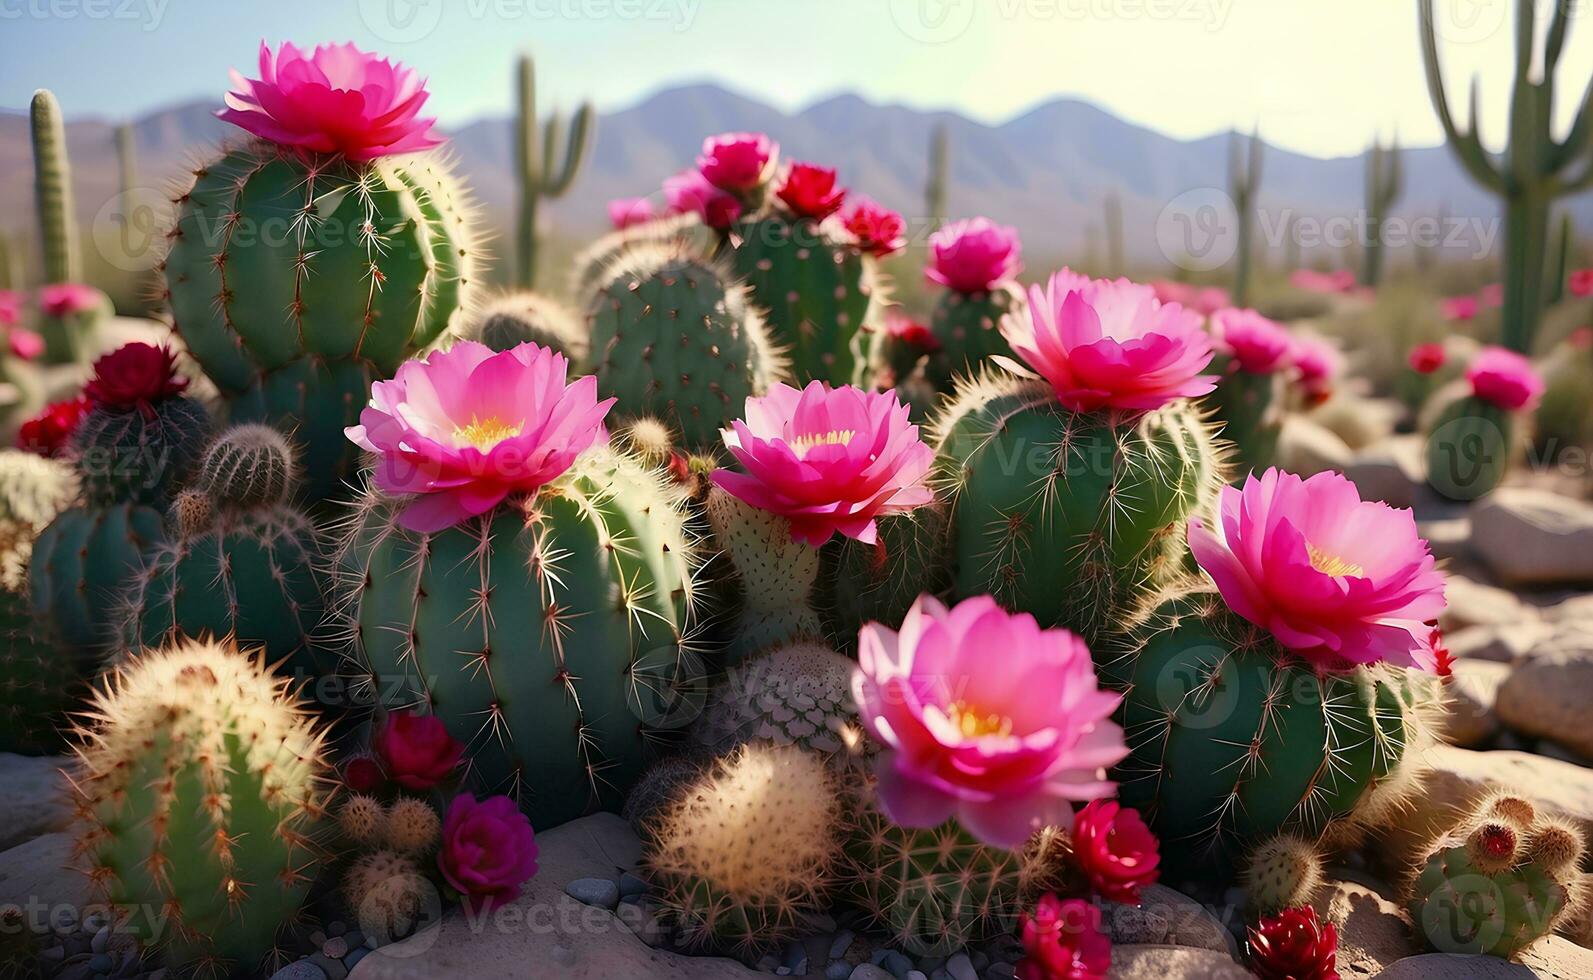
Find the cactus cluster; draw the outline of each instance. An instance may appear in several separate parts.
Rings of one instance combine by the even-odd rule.
[[[338,808],[336,819],[339,832],[350,843],[359,847],[381,848],[402,854],[421,855],[435,848],[440,838],[441,820],[430,804],[413,797],[400,797],[387,805],[367,794],[352,794]]]
[[[523,343],[533,343],[562,353],[577,369],[586,364],[589,357],[589,337],[581,318],[558,300],[546,295],[529,291],[517,291],[494,297],[473,314],[460,330],[461,338],[480,342],[495,351],[504,351]]]
[[[76,498],[77,490],[75,472],[65,463],[17,450],[0,450],[0,589],[25,589],[25,573],[37,534]]]

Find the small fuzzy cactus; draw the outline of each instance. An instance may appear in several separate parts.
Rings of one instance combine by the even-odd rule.
[[[938,343],[938,348],[930,354],[925,367],[925,375],[930,384],[942,394],[951,394],[958,380],[976,376],[993,356],[1013,357],[1010,346],[1000,331],[1001,321],[1010,314],[1021,315],[1026,306],[1024,294],[1017,285],[998,281],[987,292],[967,293],[947,288],[938,300],[931,317],[930,329]]]
[[[387,847],[400,853],[413,854],[424,852],[434,847],[440,838],[441,819],[431,805],[419,799],[404,797],[396,800],[387,808],[381,827],[381,836]]]
[[[1247,856],[1242,873],[1242,881],[1249,904],[1260,915],[1274,915],[1285,909],[1309,905],[1324,882],[1324,859],[1318,845],[1298,835],[1283,834],[1261,843]]]
[[[118,926],[159,951],[167,968],[220,975],[271,967],[279,929],[295,920],[320,860],[314,836],[325,813],[328,769],[322,754],[324,735],[258,657],[243,654],[230,644],[192,642],[135,657],[110,674],[84,714],[91,727],[80,729],[75,774],[77,852],[102,899],[128,915]]]
[[[799,933],[804,915],[818,912],[840,849],[840,803],[833,777],[819,758],[792,746],[745,745],[722,761],[661,812],[644,841],[644,868],[665,914],[678,923],[687,942],[741,952],[776,947]]]
[[[1440,837],[1414,869],[1406,885],[1407,904],[1419,933],[1439,952],[1491,955],[1509,959],[1571,919],[1587,902],[1579,870],[1585,847],[1581,832],[1568,821],[1544,815],[1523,798],[1498,793],[1483,800],[1456,828]]]
[[[419,863],[413,856],[386,849],[379,849],[357,857],[343,876],[342,895],[363,933],[382,945],[405,938],[415,932],[422,923],[439,910],[440,897],[435,886],[421,871]]]
[[[823,638],[823,627],[812,602],[820,567],[820,552],[808,544],[793,540],[787,519],[758,509],[716,487],[709,494],[706,511],[716,545],[731,559],[739,589],[740,604],[724,659],[732,666],[763,650],[802,639],[817,640]]]
[[[381,840],[385,828],[386,812],[380,801],[366,794],[352,794],[344,801],[337,811],[337,826],[343,837],[353,844],[369,846]]]
[[[771,650],[731,670],[728,677],[715,688],[702,715],[692,731],[695,740],[717,754],[727,753],[739,744],[755,741],[797,746],[825,758],[845,760],[862,736],[851,688],[854,662],[820,643],[800,642]]]
[[[286,437],[274,427],[245,422],[225,430],[206,449],[197,468],[192,486],[215,502],[241,508],[273,506],[287,501],[299,477],[297,454]]]
[[[527,290],[495,296],[473,314],[460,330],[461,338],[478,341],[495,351],[503,351],[528,342],[554,350],[565,355],[577,371],[584,369],[590,354],[588,333],[580,317],[558,300],[543,294]]]
[[[628,793],[621,814],[639,836],[647,833],[649,828],[655,824],[655,817],[666,807],[682,796],[685,787],[699,780],[712,765],[714,759],[692,752],[669,755],[655,763],[645,771]]]
[[[194,398],[177,395],[148,401],[146,407],[96,406],[85,415],[73,439],[74,460],[84,500],[95,507],[127,503],[166,508],[176,491],[190,478],[212,433],[212,421],[205,407]]]

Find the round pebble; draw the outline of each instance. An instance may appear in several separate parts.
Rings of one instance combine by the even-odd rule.
[[[955,980],[979,980],[978,974],[974,964],[967,953],[959,952],[948,959],[945,965],[948,974]]]
[[[622,897],[645,894],[651,889],[646,881],[629,871],[622,873],[618,883],[619,892]]]
[[[349,943],[338,935],[334,935],[322,946],[322,951],[326,956],[336,959],[343,959],[349,951]]]
[[[829,958],[834,959],[840,959],[844,956],[855,938],[855,933],[849,929],[845,929],[838,933],[829,948]]]
[[[839,958],[829,963],[825,971],[826,980],[848,980],[853,971],[852,965]]]
[[[615,881],[602,878],[581,878],[570,882],[565,889],[567,895],[590,906],[605,908],[611,910],[615,909],[618,904],[620,893],[619,885]]]
[[[326,975],[319,966],[307,959],[302,959],[282,968],[272,975],[271,980],[327,980]]]

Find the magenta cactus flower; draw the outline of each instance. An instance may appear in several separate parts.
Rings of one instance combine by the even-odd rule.
[[[0,327],[14,327],[20,324],[21,320],[22,300],[21,294],[13,290],[5,289],[0,289]]]
[[[698,170],[706,180],[716,187],[734,193],[745,193],[767,182],[778,159],[779,146],[765,134],[759,133],[738,132],[721,134],[707,138],[697,159]]]
[[[368,161],[385,155],[420,152],[440,145],[444,139],[433,130],[435,119],[418,116],[428,97],[424,79],[400,64],[359,50],[351,44],[317,46],[308,57],[292,43],[284,43],[276,54],[263,42],[259,54],[259,79],[245,79],[237,70],[231,73],[235,88],[225,96],[226,108],[217,112],[218,117],[270,142],[316,152],[341,154],[352,161]]]
[[[388,494],[415,496],[399,517],[400,525],[419,532],[436,532],[491,510],[511,494],[532,492],[562,475],[582,452],[608,438],[602,422],[615,399],[596,400],[596,379],[588,375],[567,384],[568,364],[564,356],[528,342],[498,354],[480,343],[466,341],[401,365],[394,380],[376,382],[359,424],[345,430],[349,439],[376,456],[375,485]]]
[[[1155,280],[1149,283],[1158,301],[1164,304],[1175,303],[1208,317],[1230,306],[1230,293],[1223,288],[1213,286],[1201,287],[1169,280]]]
[[[1005,318],[1000,329],[1015,353],[1049,383],[1064,406],[1077,412],[1104,408],[1127,410],[1154,410],[1176,399],[1197,397],[1213,391],[1215,377],[1201,374],[1214,357],[1213,346],[1199,315],[1176,304],[1160,304],[1149,287],[1125,280],[1095,280],[1063,268],[1043,286],[1030,287],[1027,315]]]
[[[845,188],[837,185],[835,169],[797,161],[790,168],[776,195],[790,210],[794,216],[822,220],[841,208],[847,193]]]
[[[1072,827],[1073,804],[1109,796],[1116,790],[1105,771],[1128,754],[1121,729],[1109,719],[1121,699],[1099,688],[1089,649],[1079,637],[1064,629],[1041,629],[1031,615],[1007,613],[988,595],[967,599],[950,609],[926,594],[911,607],[898,632],[872,622],[860,632],[859,665],[853,675],[853,693],[865,728],[883,746],[877,764],[879,800],[888,817],[904,827],[932,828],[953,817],[973,836],[992,846],[1017,850],[1041,827]]]
[[[671,214],[695,213],[709,227],[719,230],[728,229],[741,216],[742,204],[735,196],[714,186],[695,170],[687,170],[663,181],[663,192]]]
[[[95,309],[100,306],[104,295],[100,291],[89,285],[78,283],[59,283],[42,286],[40,290],[40,308],[46,315],[54,317],[64,317]]]
[[[933,450],[921,440],[918,426],[909,423],[909,410],[890,392],[866,392],[850,386],[835,388],[816,380],[800,390],[778,383],[765,396],[747,398],[744,417],[722,433],[725,444],[744,472],[720,468],[710,477],[717,486],[751,506],[783,516],[790,522],[793,538],[819,547],[837,533],[872,545],[877,539],[876,517],[907,511],[932,501],[934,495],[923,483],[933,460]]]
[[[931,255],[926,278],[961,293],[988,292],[995,284],[1012,279],[1022,270],[1020,241],[1014,228],[998,225],[983,216],[948,224],[930,236]]]
[[[1520,354],[1501,347],[1491,346],[1479,351],[1468,369],[1466,377],[1477,397],[1510,411],[1533,411],[1545,392],[1545,382],[1527,358]]]
[[[1291,355],[1298,382],[1308,402],[1313,405],[1319,405],[1331,398],[1344,365],[1344,358],[1336,346],[1324,339],[1308,335],[1295,336]]]
[[[628,197],[611,200],[606,209],[612,226],[615,230],[621,230],[653,220],[658,216],[653,200],[645,197]]]
[[[1409,510],[1361,499],[1353,482],[1330,470],[1304,480],[1274,468],[1248,477],[1242,487],[1226,486],[1221,491],[1216,523],[1209,528],[1199,517],[1189,520],[1188,541],[1195,560],[1211,577],[1229,607],[1241,617],[1269,631],[1284,646],[1325,670],[1346,670],[1358,665],[1382,663],[1433,670],[1436,666],[1431,625],[1445,609],[1443,577]]]
[[[1212,329],[1220,349],[1230,357],[1239,370],[1255,374],[1267,374],[1278,370],[1288,363],[1293,344],[1291,336],[1283,326],[1251,309],[1228,308],[1216,312],[1212,318]]]
[[[1479,312],[1480,303],[1477,297],[1468,295],[1443,298],[1439,302],[1440,317],[1451,322],[1467,322],[1475,319]]]
[[[859,195],[852,198],[851,206],[843,216],[842,222],[847,231],[853,235],[860,249],[881,259],[900,250],[906,246],[905,222],[901,215],[864,196]]]

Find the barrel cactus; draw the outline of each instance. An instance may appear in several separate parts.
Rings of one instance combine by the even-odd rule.
[[[827,758],[844,761],[862,738],[851,687],[854,662],[822,644],[801,642],[777,647],[733,669],[714,689],[693,731],[694,740],[717,754],[725,754],[745,742],[762,741],[795,746]]]
[[[612,231],[598,238],[575,256],[569,278],[568,293],[584,303],[611,279],[611,273],[633,249],[650,250],[658,246],[676,243],[696,254],[709,255],[718,241],[717,234],[701,222],[697,215],[687,213],[651,219]]]
[[[499,352],[521,343],[534,343],[563,353],[575,366],[585,365],[589,355],[589,341],[586,328],[577,315],[555,298],[528,290],[508,293],[492,298],[471,314],[459,332],[461,337],[478,341]]]
[[[840,650],[855,650],[860,628],[869,621],[898,625],[921,594],[938,594],[948,586],[950,577],[945,557],[948,522],[946,508],[938,502],[879,520],[877,541],[870,545],[848,538],[835,538],[821,549],[821,589],[818,606],[827,633]]]
[[[1531,418],[1543,396],[1545,384],[1537,370],[1524,356],[1499,348],[1483,348],[1467,368],[1467,387],[1439,393],[1424,414],[1429,484],[1441,495],[1455,500],[1472,500],[1487,494],[1503,482],[1514,459],[1520,455],[1527,444]]]
[[[221,976],[275,968],[278,931],[297,917],[320,859],[316,838],[325,811],[328,768],[323,757],[323,735],[263,662],[228,644],[192,642],[136,656],[115,670],[95,694],[80,739],[72,782],[77,804],[77,849],[101,898],[127,917],[118,926],[159,952],[167,968]]]
[[[1578,452],[1593,449],[1593,334],[1580,333],[1555,350],[1544,365],[1545,393],[1535,415],[1534,440],[1537,453],[1544,459],[1574,460]]]

